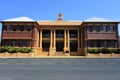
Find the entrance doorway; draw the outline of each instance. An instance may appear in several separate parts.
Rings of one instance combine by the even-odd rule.
[[[64,44],[64,42],[56,42],[56,51],[59,52],[63,52]]]

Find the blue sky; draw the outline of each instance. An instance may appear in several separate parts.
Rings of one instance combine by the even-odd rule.
[[[24,16],[27,16],[35,20],[57,20],[57,16],[59,12],[62,12],[64,21],[65,20],[85,20],[92,17],[98,17],[107,18],[107,19],[120,21],[120,0],[0,0],[0,21],[3,20],[13,18]],[[1,24],[0,26],[1,27]],[[0,29],[1,31],[1,28]]]

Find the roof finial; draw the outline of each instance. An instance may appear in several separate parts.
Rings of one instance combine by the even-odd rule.
[[[62,15],[61,11],[58,15],[58,21],[61,21],[62,19]]]

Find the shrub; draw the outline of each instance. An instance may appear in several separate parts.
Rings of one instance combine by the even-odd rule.
[[[116,54],[120,54],[120,49],[115,49],[110,52],[112,52]]]
[[[100,53],[100,49],[89,49],[88,48],[87,53],[92,53],[96,54]]]
[[[94,53],[98,54],[99,52],[100,54],[100,49],[94,49]]]
[[[88,48],[87,53],[94,53],[94,49],[89,49]]]
[[[0,53],[6,52],[5,51],[5,49],[4,48],[0,48]]]
[[[106,48],[103,48],[99,51],[102,53],[107,54],[112,52],[110,50]]]
[[[11,46],[4,46],[5,53],[6,52],[8,52],[10,47]]]
[[[22,53],[28,53],[32,52],[32,49],[30,48],[20,48],[18,51]]]
[[[18,52],[17,48],[11,47],[8,49],[9,54],[10,53],[17,53]]]

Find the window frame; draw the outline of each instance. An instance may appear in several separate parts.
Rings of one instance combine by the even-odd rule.
[[[107,26],[103,26],[103,32],[107,32]]]
[[[99,47],[97,48],[101,47],[101,42],[102,41],[98,40],[96,42],[96,47]]]
[[[27,31],[31,31],[32,30],[32,26],[31,25],[27,25],[26,28]]]
[[[24,42],[23,40],[19,40],[19,47],[23,47],[24,45],[23,46]]]
[[[4,43],[5,46],[9,46],[9,40],[5,40]]]
[[[114,48],[116,47],[115,41],[113,39],[111,42],[111,47]]]
[[[30,47],[30,40],[26,40],[26,47]]]
[[[5,25],[6,31],[10,31],[11,30],[11,26],[10,25],[6,25],[6,27]]]
[[[17,27],[19,26],[15,25],[12,25],[12,31],[17,31]],[[13,29],[16,28],[15,30]]]
[[[50,38],[51,32],[50,30],[42,30],[42,38]]]
[[[56,38],[64,38],[64,32],[65,34],[64,30],[56,30]]]
[[[100,26],[95,26],[96,32],[100,32]]]
[[[88,26],[88,30],[89,32],[93,32],[94,29],[93,26]]]
[[[108,48],[108,41],[106,40],[103,41],[103,46],[104,48]]]
[[[93,48],[94,46],[94,41],[93,40],[89,40],[88,43],[88,47]]]
[[[110,32],[114,32],[114,26],[110,26],[110,28],[109,26]]]
[[[16,45],[16,41],[14,40],[12,40],[12,47],[15,47]]]
[[[76,30],[69,30],[70,38],[78,38],[78,31]]]
[[[25,30],[25,26],[24,25],[20,25],[19,28],[20,31],[24,31]]]

